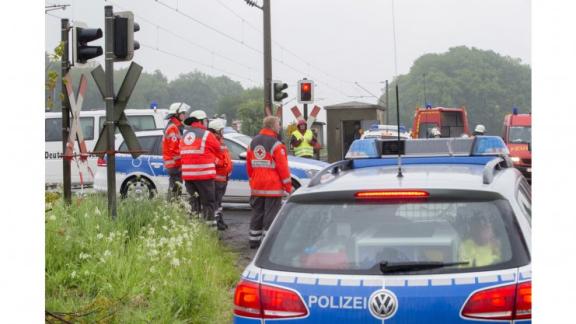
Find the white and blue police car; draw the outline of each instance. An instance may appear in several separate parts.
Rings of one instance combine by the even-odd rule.
[[[150,152],[133,159],[128,152],[127,145],[119,134],[116,138],[116,150],[121,153],[116,154],[116,189],[122,197],[151,198],[156,194],[163,194],[167,192],[168,186],[168,176],[163,165],[162,152],[162,143],[163,129],[135,132],[143,151]],[[238,133],[229,129],[225,129],[224,141],[230,153],[233,164],[233,168],[223,200],[227,202],[243,203],[249,201],[250,191],[246,169],[246,150],[252,139],[250,136]],[[292,177],[292,184],[295,189],[307,185],[313,176],[329,164],[315,160],[289,156],[289,165]],[[107,191],[106,158],[100,158],[97,163],[97,170],[95,176],[94,187],[96,191]]]
[[[316,175],[308,185],[291,195],[277,216],[251,264],[245,270],[234,292],[234,322],[239,323],[443,323],[531,323],[531,188],[519,171],[513,168],[503,141],[498,137],[480,136],[470,139],[458,138],[397,141],[367,139],[354,141],[346,160],[331,165]],[[404,153],[399,160],[397,153]]]

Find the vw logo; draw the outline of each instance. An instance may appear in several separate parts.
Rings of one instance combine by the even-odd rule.
[[[188,132],[184,137],[184,143],[187,145],[191,145],[194,141],[196,137],[194,132]]]
[[[261,145],[257,145],[254,149],[254,154],[255,158],[259,160],[263,160],[264,159],[266,155],[266,151],[264,147]]]
[[[396,312],[398,307],[398,301],[396,295],[390,291],[385,289],[376,291],[372,294],[369,300],[369,309],[371,314],[375,317],[383,320],[391,318]]]

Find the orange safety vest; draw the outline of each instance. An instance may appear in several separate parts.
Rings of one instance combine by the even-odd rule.
[[[212,133],[208,131],[202,123],[196,122],[185,128],[180,145],[180,151],[182,163],[182,179],[187,181],[202,180],[207,180],[214,179],[216,175],[216,155],[221,153],[220,143]]]
[[[215,181],[224,182],[228,181],[228,177],[231,172],[233,167],[229,152],[227,147],[224,143],[223,139],[220,140],[221,148],[221,153],[216,156],[216,174]]]
[[[166,169],[177,168],[181,167],[180,145],[181,137],[181,130],[183,126],[180,120],[175,117],[171,117],[170,121],[164,130],[162,148],[163,152],[163,156],[164,166]]]
[[[286,149],[285,145],[277,139],[277,135],[274,131],[265,128],[252,140],[247,153],[247,160],[246,165],[252,196],[269,197],[279,197],[283,196],[285,192],[290,193],[292,189],[291,176],[288,164]]]

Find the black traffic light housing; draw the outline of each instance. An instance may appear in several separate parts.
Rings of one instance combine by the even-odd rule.
[[[91,46],[87,44],[90,42],[102,38],[103,34],[101,28],[95,28],[75,27],[73,30],[73,39],[74,45],[73,59],[75,63],[85,64],[89,60],[99,56],[103,54],[102,46]]]
[[[314,99],[314,81],[305,79],[298,81],[298,102],[303,103],[313,103]]]
[[[276,102],[282,102],[282,100],[288,97],[288,94],[283,91],[289,87],[286,83],[282,83],[281,81],[274,81],[273,84],[272,88],[273,96],[273,101]]]
[[[133,13],[129,11],[117,12],[114,15],[114,49],[113,49],[115,62],[126,61],[132,60],[135,51],[141,47],[138,42],[134,40],[134,33],[140,30],[139,24],[135,22]]]

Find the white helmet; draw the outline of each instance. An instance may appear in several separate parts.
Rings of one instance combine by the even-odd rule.
[[[195,118],[198,120],[202,120],[207,119],[207,114],[202,110],[195,110],[190,113],[189,118]]]
[[[213,129],[218,132],[219,131],[225,128],[225,123],[223,119],[217,118],[219,119],[214,119],[209,122],[208,127],[209,128]]]
[[[484,134],[486,130],[484,125],[480,124],[478,124],[475,128],[474,132],[480,134]]]
[[[441,136],[441,132],[440,131],[437,127],[433,127],[430,131],[431,135],[434,137],[439,137]]]
[[[183,102],[175,102],[170,105],[166,119],[170,118],[172,116],[177,115],[180,113],[186,113],[190,107],[190,106]]]

